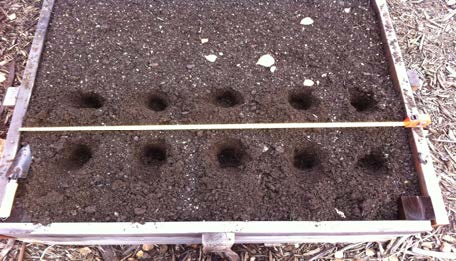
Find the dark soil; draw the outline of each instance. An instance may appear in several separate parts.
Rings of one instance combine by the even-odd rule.
[[[405,116],[400,99],[390,79],[375,15],[367,3],[334,1],[248,0],[218,1],[160,1],[132,0],[120,2],[111,0],[95,1],[57,1],[27,119],[26,126],[52,126],[67,125],[266,122],[400,120]],[[29,176],[20,186],[13,220],[41,222],[62,221],[268,220],[343,220],[337,211],[344,212],[347,220],[397,219],[400,195],[418,195],[417,177],[414,171],[405,129],[386,129],[163,132],[139,132],[48,134],[25,134],[22,142],[32,145],[34,160]],[[276,59],[277,72],[254,64],[260,56],[269,53]],[[316,21],[310,26],[300,25],[301,19],[308,16]],[[203,57],[214,53],[219,57],[213,64]],[[316,84],[310,88],[303,85],[305,79],[312,79]],[[209,38],[207,43],[201,44],[201,38]]]

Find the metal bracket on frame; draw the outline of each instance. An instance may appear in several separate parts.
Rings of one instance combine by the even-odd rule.
[[[2,104],[3,107],[14,107],[16,104],[17,97],[19,89],[19,87],[8,87]]]
[[[240,258],[238,254],[234,252],[231,248],[234,244],[235,240],[235,233],[203,233],[202,236],[203,253],[214,253],[222,255],[231,261],[240,261]]]

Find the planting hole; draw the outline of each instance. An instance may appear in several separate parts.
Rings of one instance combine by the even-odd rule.
[[[92,152],[90,147],[86,145],[82,144],[76,144],[78,145],[74,145],[68,149],[67,154],[64,161],[64,165],[69,169],[78,169],[85,165],[92,157]]]
[[[163,95],[157,94],[153,94],[149,96],[146,103],[147,107],[152,110],[157,112],[164,111],[168,106],[168,102],[167,98]]]
[[[229,108],[243,103],[243,99],[241,94],[239,92],[229,89],[227,90],[219,90],[215,92],[214,100],[214,104],[220,107]]]
[[[358,165],[361,167],[367,170],[369,174],[381,174],[386,173],[386,159],[383,153],[377,151],[366,155],[360,159],[359,158]]]
[[[144,165],[153,166],[159,166],[166,162],[167,158],[166,146],[163,144],[149,144],[144,147],[141,154],[141,161]]]
[[[353,107],[359,112],[369,111],[373,109],[374,109],[377,104],[377,102],[374,98],[372,92],[364,92],[356,89],[351,91],[351,97],[350,102]]]
[[[103,107],[105,99],[100,95],[95,93],[89,92],[87,93],[79,93],[77,94],[73,97],[74,101],[76,107],[83,108],[99,109],[99,108]]]
[[[217,155],[217,159],[220,167],[223,168],[233,168],[240,167],[243,163],[245,159],[246,155],[245,151],[244,151],[240,142],[230,142],[219,147]]]
[[[309,170],[313,169],[319,165],[320,164],[320,160],[318,151],[313,147],[310,147],[306,148],[295,150],[293,160],[293,164],[295,168],[302,170]]]
[[[311,91],[301,91],[297,92],[294,92],[289,95],[289,99],[288,100],[291,106],[296,109],[299,110],[307,110],[314,106],[318,104],[318,100],[312,95]]]

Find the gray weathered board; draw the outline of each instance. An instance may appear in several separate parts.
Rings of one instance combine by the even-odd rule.
[[[235,233],[235,243],[334,242],[352,242],[385,240],[395,237],[430,231],[433,225],[444,225],[449,223],[437,177],[435,173],[427,141],[422,130],[417,128],[409,129],[411,146],[423,196],[429,197],[432,203],[435,219],[431,220],[360,221],[328,221],[322,222],[300,221],[231,222],[147,222],[143,224],[135,223],[98,223],[94,222],[82,223],[53,223],[46,225],[27,223],[0,223],[0,235],[14,237],[24,241],[57,244],[126,244],[154,243],[161,244],[190,244],[201,243],[203,234],[218,233]],[[44,0],[40,17],[14,111],[3,154],[0,160],[0,203],[3,197],[4,189],[8,180],[5,174],[17,152],[20,138],[20,129],[29,103],[52,9],[55,0]],[[377,13],[385,45],[386,54],[394,81],[396,87],[402,96],[407,116],[418,112],[393,26],[385,0],[370,1]]]

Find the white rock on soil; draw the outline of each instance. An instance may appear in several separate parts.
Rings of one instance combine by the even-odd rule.
[[[277,67],[275,66],[271,66],[270,69],[271,73],[274,73],[276,71]]]
[[[5,74],[0,72],[0,83],[3,83],[6,79],[6,75]]]
[[[256,65],[259,65],[265,67],[270,67],[275,64],[275,59],[269,54],[264,54],[266,55],[262,55],[257,62]]]
[[[314,23],[314,20],[313,19],[309,17],[306,17],[302,19],[300,23],[302,25],[310,25]]]
[[[303,83],[304,86],[309,87],[313,86],[314,85],[314,81],[310,80],[311,79],[306,79]]]
[[[201,41],[202,44],[207,43],[209,40],[206,38],[202,38]]]
[[[346,214],[345,216],[344,212],[341,211],[336,208],[335,209],[336,212],[340,217],[345,218],[346,218]]]
[[[285,149],[284,149],[283,145],[280,145],[276,147],[275,150],[279,153],[284,153]]]
[[[216,61],[217,57],[216,55],[211,54],[209,55],[204,56],[206,59],[207,60],[210,62],[212,62],[212,63]]]
[[[345,8],[344,11],[346,13],[350,13],[351,9],[352,8]]]

